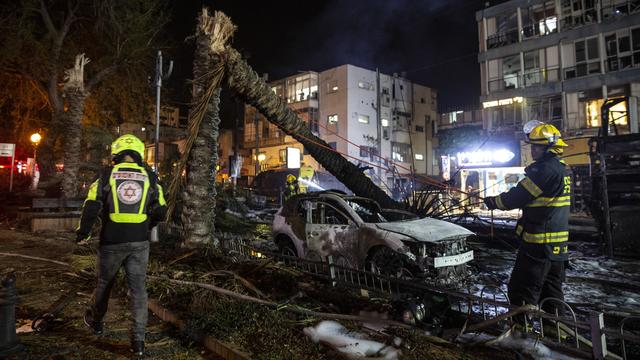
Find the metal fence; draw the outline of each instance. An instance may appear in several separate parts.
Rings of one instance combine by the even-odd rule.
[[[627,360],[629,343],[636,345],[635,356],[640,346],[640,337],[624,329],[626,324],[633,322],[640,324],[640,316],[634,315],[621,317],[618,313],[609,313],[605,311],[591,311],[578,316],[574,308],[566,302],[555,298],[543,299],[537,308],[518,315],[506,316],[519,309],[509,303],[508,296],[501,287],[494,285],[485,285],[476,290],[470,286],[465,289],[446,288],[413,279],[390,277],[363,269],[356,269],[337,263],[330,257],[325,261],[316,261],[286,255],[250,246],[247,240],[237,237],[231,239],[221,239],[221,246],[230,256],[240,259],[254,259],[269,258],[280,262],[303,273],[328,281],[334,286],[346,287],[382,296],[413,295],[422,295],[428,292],[446,295],[454,309],[461,313],[466,313],[469,322],[488,322],[492,319],[512,324],[515,316],[522,316],[525,332],[534,332],[540,341],[551,348],[566,352],[574,356],[598,359],[610,358]],[[560,315],[558,309],[554,315],[540,310],[543,304],[553,302],[565,309],[570,316]],[[607,346],[607,339],[620,344],[619,349],[623,356],[614,355]],[[621,318],[619,328],[605,327],[605,317],[616,319]],[[545,329],[543,320],[549,321],[555,328],[555,334],[549,334],[549,328]],[[574,340],[568,343],[563,334]]]

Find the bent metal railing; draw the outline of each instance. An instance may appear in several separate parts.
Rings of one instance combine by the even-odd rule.
[[[488,323],[491,316],[498,318],[517,308],[510,304],[508,296],[502,288],[496,285],[485,285],[475,292],[469,287],[464,290],[443,287],[418,281],[414,279],[390,277],[363,269],[357,269],[335,263],[332,257],[328,257],[327,261],[313,260],[290,256],[254,247],[240,237],[234,237],[230,239],[220,239],[221,247],[233,258],[240,260],[270,258],[296,270],[330,282],[334,286],[346,287],[358,290],[367,295],[371,292],[381,295],[398,295],[403,294],[422,295],[426,292],[436,292],[447,296],[452,306],[456,307],[459,313],[466,313],[469,319],[473,317]],[[591,357],[597,359],[611,358],[616,359],[627,359],[627,342],[632,342],[638,347],[635,351],[640,351],[640,336],[625,332],[625,322],[633,320],[640,320],[640,316],[633,316],[622,317],[618,330],[604,327],[604,316],[608,312],[592,311],[585,320],[578,319],[575,310],[566,302],[556,298],[547,298],[542,300],[536,310],[525,312],[523,331],[534,332],[532,319],[537,316],[539,329],[535,334],[540,341],[551,348],[568,351],[575,356]],[[557,308],[555,314],[546,313],[540,309],[546,302],[554,302],[569,310],[570,318],[559,314]],[[549,320],[555,325],[556,339],[552,341],[544,335],[543,320]],[[613,354],[607,350],[607,338],[620,341],[622,357]],[[563,333],[574,339],[575,343],[571,344],[561,342]],[[585,352],[580,346],[581,341],[591,348],[591,352]],[[493,312],[486,313],[486,305],[493,306]],[[512,325],[514,320],[510,316],[505,319]],[[580,334],[590,334],[591,341]],[[505,300],[498,300],[496,295],[501,295]],[[620,318],[616,312],[612,317]]]

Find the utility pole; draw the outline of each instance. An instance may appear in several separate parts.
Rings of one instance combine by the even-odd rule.
[[[382,130],[381,117],[381,102],[380,79],[380,73],[378,68],[376,68],[376,113],[377,135],[377,154],[378,166],[377,170],[379,185],[382,189],[383,180],[382,182],[382,171],[381,169],[382,165],[381,161],[382,149],[382,139],[381,134]]]
[[[165,80],[169,78],[172,72],[173,68],[173,61],[170,61],[168,70],[166,74],[164,74],[163,66],[163,62],[162,51],[159,50],[157,54],[156,61],[155,75],[156,97],[156,119],[155,130],[154,153],[154,171],[158,173],[159,142],[160,124],[160,103],[162,82],[163,78]]]
[[[259,127],[259,117],[258,110],[254,108],[255,113],[254,114],[254,127],[256,139],[256,148],[255,153],[256,157],[255,168],[255,177],[256,175],[256,178],[260,171],[260,162],[259,158],[260,152],[260,148]]]

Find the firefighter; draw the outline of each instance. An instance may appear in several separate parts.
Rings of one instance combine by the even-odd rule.
[[[284,193],[284,201],[286,201],[292,197],[293,196],[299,194],[300,190],[297,178],[294,175],[290,174],[286,176],[286,185]]]
[[[103,333],[103,319],[106,312],[112,286],[119,268],[124,267],[127,282],[132,324],[131,333],[131,351],[138,356],[142,356],[144,350],[145,330],[147,322],[147,293],[145,288],[146,272],[149,254],[148,230],[166,217],[166,206],[162,187],[158,182],[156,174],[143,163],[144,143],[133,135],[127,134],[116,139],[111,146],[112,166],[102,170],[98,178],[90,187],[83,208],[79,226],[77,230],[77,242],[81,245],[87,245],[95,221],[100,217],[102,221],[97,259],[97,284],[92,296],[90,304],[84,315],[84,323],[96,334]]]
[[[551,298],[564,299],[562,286],[565,276],[565,262],[568,258],[568,225],[570,205],[570,178],[567,167],[559,157],[567,145],[562,139],[559,131],[555,126],[548,124],[539,124],[532,129],[527,138],[527,142],[531,145],[531,155],[535,162],[524,169],[526,177],[510,190],[494,197],[488,197],[483,200],[488,208],[506,210],[522,208],[522,215],[516,228],[516,234],[522,240],[508,286],[508,293],[511,303],[515,305],[532,304],[537,306],[542,299]],[[547,301],[543,305],[543,310],[554,313],[557,303]],[[557,307],[558,312],[562,313],[563,307]]]

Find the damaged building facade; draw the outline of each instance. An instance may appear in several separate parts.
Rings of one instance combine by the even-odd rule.
[[[566,162],[573,165],[585,165],[589,163],[588,150],[588,138],[597,135],[601,122],[600,108],[607,99],[621,98],[625,100],[610,109],[610,116],[620,134],[638,132],[638,97],[640,93],[640,6],[636,1],[616,0],[564,0],[558,1],[532,0],[512,0],[477,12],[479,39],[479,60],[481,76],[481,100],[486,129],[520,131],[522,124],[530,120],[540,120],[552,123],[561,129],[570,146],[566,154]]]
[[[407,186],[410,182],[408,176],[413,168],[416,174],[432,175],[438,173],[438,161],[434,161],[433,146],[433,130],[437,112],[437,94],[434,89],[414,83],[397,74],[389,75],[347,64],[319,72],[309,71],[271,82],[272,90],[278,95],[307,122],[312,131],[350,161],[362,167],[372,167],[364,171],[374,182],[390,193],[397,187]],[[251,178],[259,172],[272,169],[307,168],[322,170],[320,165],[307,153],[302,145],[270,123],[251,106],[245,107],[243,146],[248,156],[243,163],[243,173]]]

